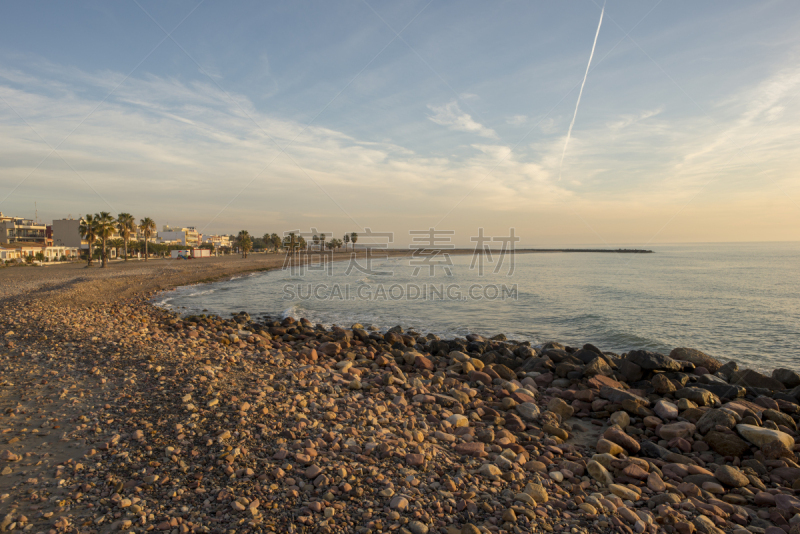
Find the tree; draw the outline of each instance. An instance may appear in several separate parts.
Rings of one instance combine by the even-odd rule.
[[[352,246],[353,250],[355,250],[355,245],[358,239],[358,235],[356,232],[352,232],[350,235],[350,241],[351,241],[353,245]]]
[[[265,247],[265,249],[273,248],[274,246],[271,236],[271,234],[267,232],[263,235],[261,239],[263,240]]]
[[[116,229],[115,225],[116,221],[112,215],[108,212],[100,212],[99,214],[95,214],[95,220],[97,237],[101,240],[102,246],[101,254],[102,262],[102,268],[107,267],[107,258],[108,254],[107,247],[107,242],[113,234]]]
[[[314,244],[314,248],[318,250],[319,248],[319,246],[320,240],[318,235],[314,234],[312,238],[313,244]]]
[[[277,253],[280,249],[282,245],[282,241],[280,237],[276,233],[272,233],[270,237],[272,243],[275,251]]]
[[[236,241],[241,253],[243,258],[247,258],[247,254],[252,248],[252,241],[250,237],[249,232],[245,230],[241,230],[236,238]]]
[[[45,256],[43,252],[39,251],[40,252],[36,252],[35,256],[35,260],[39,262],[44,262],[45,260]]]
[[[127,261],[129,254],[128,245],[131,236],[136,230],[136,225],[134,217],[128,213],[119,213],[117,219],[117,228],[121,236],[124,243],[125,253],[125,261]]]
[[[140,220],[139,228],[144,236],[145,262],[148,258],[148,241],[151,236],[155,233],[156,229],[156,224],[151,218],[147,217]]]
[[[87,240],[88,246],[88,252],[87,250],[88,261],[87,266],[91,267],[92,263],[93,245],[97,238],[96,227],[94,216],[88,213],[84,218],[81,219],[79,230],[82,238]]]
[[[349,234],[345,234],[343,237],[344,242],[345,246],[345,250],[347,250],[347,244],[349,243],[350,239],[350,238]]]
[[[320,236],[320,242],[323,249],[325,248],[326,244],[326,235],[323,233],[321,233]]]

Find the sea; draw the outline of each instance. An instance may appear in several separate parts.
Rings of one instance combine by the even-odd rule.
[[[553,341],[577,347],[590,342],[602,350],[621,353],[640,348],[667,354],[675,347],[696,348],[725,362],[733,360],[741,366],[767,372],[782,367],[800,371],[800,242],[677,244],[651,246],[652,254],[569,252],[474,255],[445,255],[385,258],[376,253],[370,261],[317,262],[306,268],[290,267],[208,284],[181,287],[154,297],[154,304],[184,314],[210,313],[225,316],[244,311],[256,318],[304,317],[315,323],[348,327],[356,323],[382,331],[395,327],[452,338],[472,333],[490,337],[503,333],[508,339],[530,341],[534,346]]]

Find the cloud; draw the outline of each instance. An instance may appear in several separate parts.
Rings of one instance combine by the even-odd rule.
[[[528,122],[528,118],[526,115],[515,115],[506,119],[506,123],[512,125],[522,125]]]
[[[655,109],[643,111],[637,115],[622,115],[619,120],[613,122],[607,123],[608,128],[612,130],[620,130],[642,121],[658,115],[662,113],[664,108],[660,107]]]
[[[440,106],[428,105],[429,109],[434,112],[433,116],[427,117],[433,122],[440,125],[449,127],[452,130],[473,133],[489,138],[498,138],[496,133],[493,129],[488,128],[473,120],[471,116],[461,110],[456,100],[454,100],[447,104]]]

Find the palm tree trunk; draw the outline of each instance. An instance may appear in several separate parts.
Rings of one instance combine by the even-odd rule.
[[[124,242],[125,246],[124,245],[125,257],[125,261],[128,261],[128,238],[125,238]]]
[[[145,261],[147,261],[148,257],[148,246],[147,238],[148,240],[148,236],[145,232]]]
[[[102,243],[101,262],[101,268],[105,268],[107,263],[107,260],[106,255],[107,257],[106,239],[104,236],[101,241]]]

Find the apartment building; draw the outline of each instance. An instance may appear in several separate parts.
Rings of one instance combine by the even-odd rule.
[[[180,228],[164,225],[162,231],[158,233],[158,243],[175,244],[179,244],[188,247],[198,247],[200,244],[200,236],[195,227],[186,227]]]
[[[0,244],[19,244],[42,245],[46,245],[46,225],[37,223],[32,220],[19,217],[4,216],[0,211]]]

